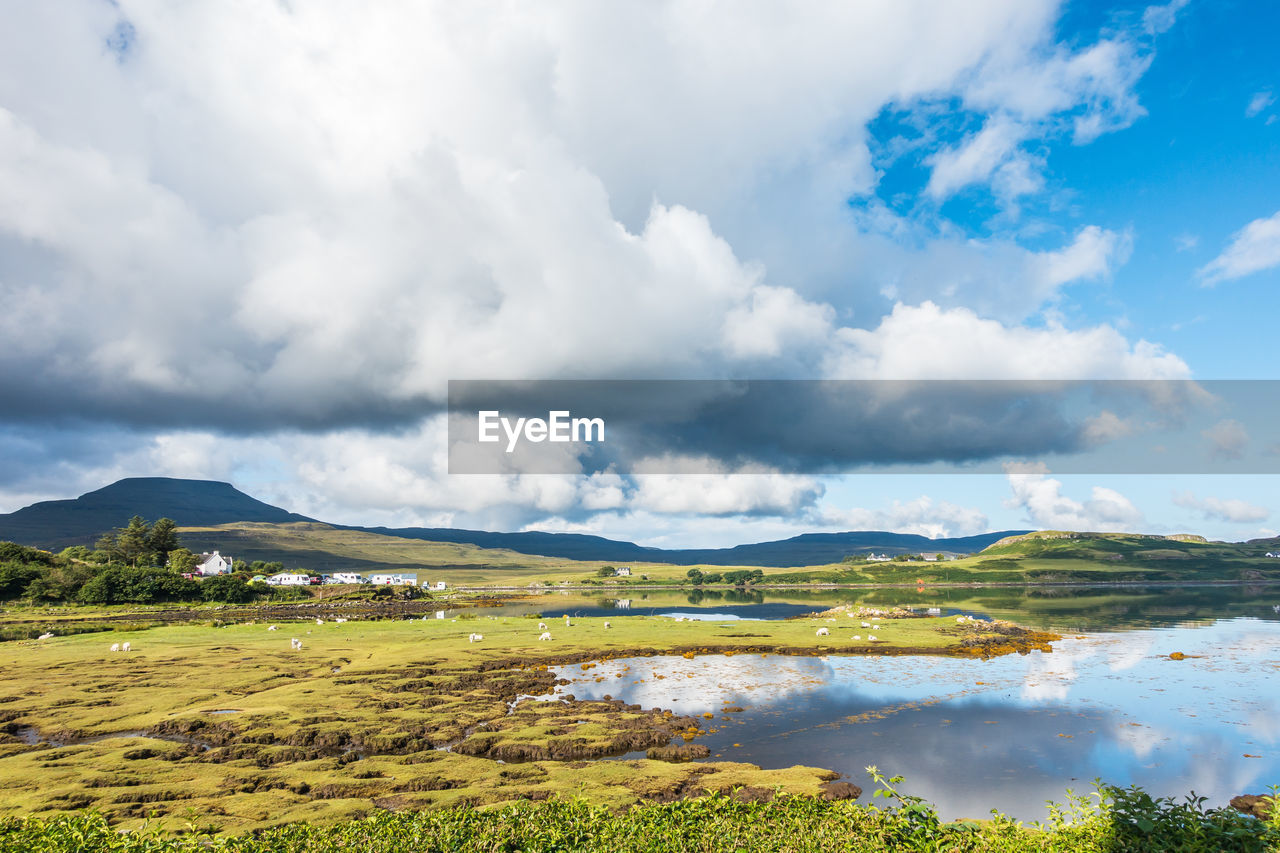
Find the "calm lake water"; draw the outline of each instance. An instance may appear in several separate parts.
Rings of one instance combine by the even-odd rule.
[[[1030,626],[1078,633],[1180,625],[1190,622],[1243,617],[1280,621],[1280,584],[1176,587],[1146,586],[1083,586],[893,589],[798,591],[777,590],[759,591],[740,590],[620,592],[590,596],[568,591],[531,596],[499,607],[461,611],[493,616],[519,616],[536,613],[550,619],[564,616],[697,615],[702,618],[757,619],[781,619],[813,613],[846,603],[876,607],[899,606],[942,609],[944,613],[980,615],[1010,620]]]
[[[1063,801],[1065,789],[1089,793],[1096,777],[1117,785],[1139,784],[1153,794],[1182,796],[1193,790],[1218,806],[1240,793],[1264,793],[1269,784],[1280,784],[1280,621],[1268,605],[1265,618],[1233,617],[1154,627],[1119,629],[1063,639],[1051,654],[1012,655],[988,661],[918,658],[752,656],[631,659],[606,662],[584,673],[577,667],[562,667],[561,675],[574,681],[558,691],[582,698],[612,697],[687,714],[715,713],[714,732],[700,739],[717,759],[743,761],[769,768],[805,764],[838,770],[865,789],[864,802],[875,787],[863,769],[873,763],[888,775],[905,775],[904,790],[935,802],[944,818],[985,817],[992,807],[1023,821],[1045,819],[1047,800]],[[1189,655],[1184,661],[1169,660],[1171,651]],[[743,713],[721,713],[736,704]]]

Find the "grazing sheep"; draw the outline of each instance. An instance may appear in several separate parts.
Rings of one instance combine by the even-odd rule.
[[[335,623],[340,624],[345,623],[348,621],[345,617],[334,619]]]
[[[294,650],[302,650],[302,641],[297,638],[291,638],[291,648]]]
[[[818,636],[826,636],[830,633],[828,628],[824,627],[817,629],[816,634]]]
[[[477,633],[471,633],[469,636],[469,642],[473,643],[484,639],[482,634]]]
[[[117,652],[121,649],[119,643],[111,644],[110,651],[113,652]]]
[[[872,630],[879,630],[881,626],[879,625],[873,625],[871,626]]]
[[[41,640],[45,640],[51,638],[55,636],[53,632],[48,632],[41,635],[36,639]]]
[[[603,627],[606,629],[610,629],[612,627],[610,622],[607,621],[603,623]]]
[[[546,631],[548,627],[545,622],[539,622],[538,627],[540,631]]]
[[[862,638],[861,635],[853,635],[851,639],[854,640],[859,640],[859,642]]]
[[[874,635],[868,635],[867,640],[872,642],[877,641],[877,637]]]
[[[962,624],[966,621],[964,616],[960,616],[956,618],[957,625],[958,624]]]
[[[322,625],[324,624],[324,620],[316,617],[315,622],[318,625]]]
[[[870,628],[871,624],[869,622],[863,621],[860,623],[860,627],[865,628]]]
[[[121,646],[121,650],[124,652],[128,652],[131,651],[131,642],[124,642]]]
[[[278,630],[278,626],[276,625],[271,625],[266,629],[269,631],[274,631]]]
[[[548,632],[543,632],[538,638],[539,641],[548,641],[552,640],[552,635]]]

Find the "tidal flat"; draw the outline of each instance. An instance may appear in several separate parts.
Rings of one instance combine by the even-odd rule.
[[[770,769],[735,761],[691,761],[679,750],[654,751],[668,759],[597,760],[697,742],[717,726],[708,718],[612,698],[531,701],[556,689],[556,666],[660,655],[795,656],[840,655],[987,657],[1046,648],[1058,637],[1002,623],[940,617],[878,618],[874,641],[856,611],[780,621],[703,621],[653,617],[559,619],[501,616],[451,619],[304,621],[217,626],[188,624],[0,643],[0,815],[50,814],[94,807],[124,827],[150,820],[180,826],[193,814],[215,831],[242,831],[301,820],[325,824],[378,810],[490,804],[577,795],[613,808],[723,790],[851,797],[831,769],[801,765]],[[128,641],[129,652],[109,650]]]

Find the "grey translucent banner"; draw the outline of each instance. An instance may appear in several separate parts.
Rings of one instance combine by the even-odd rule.
[[[824,473],[992,473],[1043,467],[1051,472],[1135,474],[1280,473],[1280,380],[1099,380],[1095,381],[949,380],[455,380],[449,382],[449,470],[451,474],[588,474],[606,471],[625,474]]]

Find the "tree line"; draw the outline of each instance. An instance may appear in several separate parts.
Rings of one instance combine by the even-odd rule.
[[[309,591],[302,587],[278,587],[251,581],[252,574],[269,574],[283,569],[283,564],[255,561],[242,571],[195,580],[182,576],[194,570],[200,559],[180,544],[175,521],[166,517],[151,523],[136,515],[126,525],[103,534],[92,549],[75,545],[55,554],[9,542],[0,542],[0,600],[24,600],[34,604],[77,603],[95,605],[195,602],[246,603],[262,600],[309,598]]]

